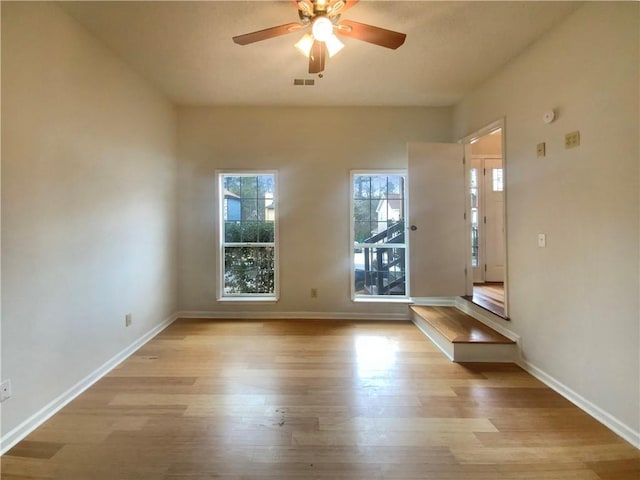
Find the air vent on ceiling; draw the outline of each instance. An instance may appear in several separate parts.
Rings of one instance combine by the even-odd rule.
[[[315,84],[315,79],[294,79],[293,81],[293,85],[296,86],[314,86]]]

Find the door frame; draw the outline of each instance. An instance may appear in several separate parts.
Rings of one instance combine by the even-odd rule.
[[[489,134],[498,129],[502,130],[501,148],[504,189],[504,207],[502,212],[504,229],[503,238],[505,260],[504,271],[504,307],[505,317],[508,318],[509,292],[508,286],[509,282],[508,241],[508,225],[506,212],[508,207],[508,164],[506,150],[506,125],[505,118],[501,117],[485,126],[461,138],[458,142],[464,146],[465,170],[465,212],[467,220],[466,225],[466,242],[467,246],[466,261],[467,265],[466,269],[467,273],[466,280],[466,295],[473,295],[473,273],[471,260],[471,239],[470,208],[471,202],[469,185],[472,153],[471,155],[471,144],[479,138]]]

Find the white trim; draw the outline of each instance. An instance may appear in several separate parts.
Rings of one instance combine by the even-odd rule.
[[[278,303],[278,298],[274,296],[262,296],[254,295],[256,296],[244,295],[239,295],[236,297],[232,296],[228,296],[216,299],[217,302],[232,302],[243,303],[241,302],[252,303],[260,302],[267,303]]]
[[[461,138],[457,143],[471,143],[476,140],[491,133],[500,127],[503,131],[504,136],[505,117],[501,117],[487,125]]]
[[[384,303],[407,304],[411,304],[413,303],[411,299],[407,297],[403,296],[396,296],[392,295],[386,296],[377,296],[373,295],[368,297],[366,296],[359,296],[351,300],[355,303]]]
[[[455,307],[496,331],[519,344],[520,340],[520,336],[503,325],[498,321],[503,321],[505,320],[477,306],[468,300],[458,296],[455,301]]]
[[[419,306],[456,306],[456,302],[458,297],[412,297],[411,299],[414,305]]]
[[[408,321],[412,318],[408,309],[406,313],[369,313],[347,312],[267,312],[261,311],[245,312],[235,311],[231,312],[209,311],[183,311],[177,312],[176,317],[181,318],[226,319],[245,319],[249,320],[272,319],[316,319],[339,320],[351,320]]]
[[[0,456],[5,453],[64,407],[98,381],[159,333],[175,321],[178,317],[175,313],[151,329],[99,367],[17,426],[0,438]]]
[[[413,312],[412,321],[414,324],[425,336],[429,338],[432,342],[450,361],[454,362],[454,355],[453,344],[445,337],[420,316]]]
[[[591,402],[567,386],[538,367],[522,359],[516,363],[527,372],[558,393],[617,434],[640,450],[640,431],[636,431],[601,408]]]

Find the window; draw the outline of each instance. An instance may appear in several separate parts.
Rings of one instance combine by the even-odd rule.
[[[479,266],[479,233],[478,216],[479,212],[478,199],[479,192],[478,183],[478,178],[479,168],[470,168],[470,196],[471,202],[470,206],[471,222],[471,252],[472,266],[475,267]]]
[[[405,172],[382,172],[352,173],[351,191],[351,230],[353,250],[352,259],[352,295],[355,300],[372,299],[407,298],[407,279],[405,231],[406,194]]]
[[[218,184],[220,212],[220,299],[265,300],[275,300],[277,293],[276,204],[276,173],[259,172],[257,173],[225,173],[219,174]]]
[[[503,183],[503,168],[492,168],[492,192],[501,192],[504,190]]]

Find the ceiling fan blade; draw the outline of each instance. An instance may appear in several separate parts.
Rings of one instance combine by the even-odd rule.
[[[338,26],[336,30],[338,34],[346,36],[387,48],[396,49],[402,45],[406,38],[406,34],[401,33],[361,23],[348,20],[343,20]]]
[[[232,38],[235,43],[241,45],[245,45],[283,35],[295,32],[301,30],[304,26],[297,23],[294,22],[290,23],[265,29],[233,37]]]
[[[328,14],[331,16],[339,15],[340,14],[354,6],[359,0],[337,0],[328,8]]]
[[[313,4],[310,0],[291,0],[295,7],[308,16],[312,16],[314,15],[314,11]]]
[[[326,47],[324,42],[314,41],[310,52],[309,59],[309,74],[319,73],[324,70],[326,54]]]

